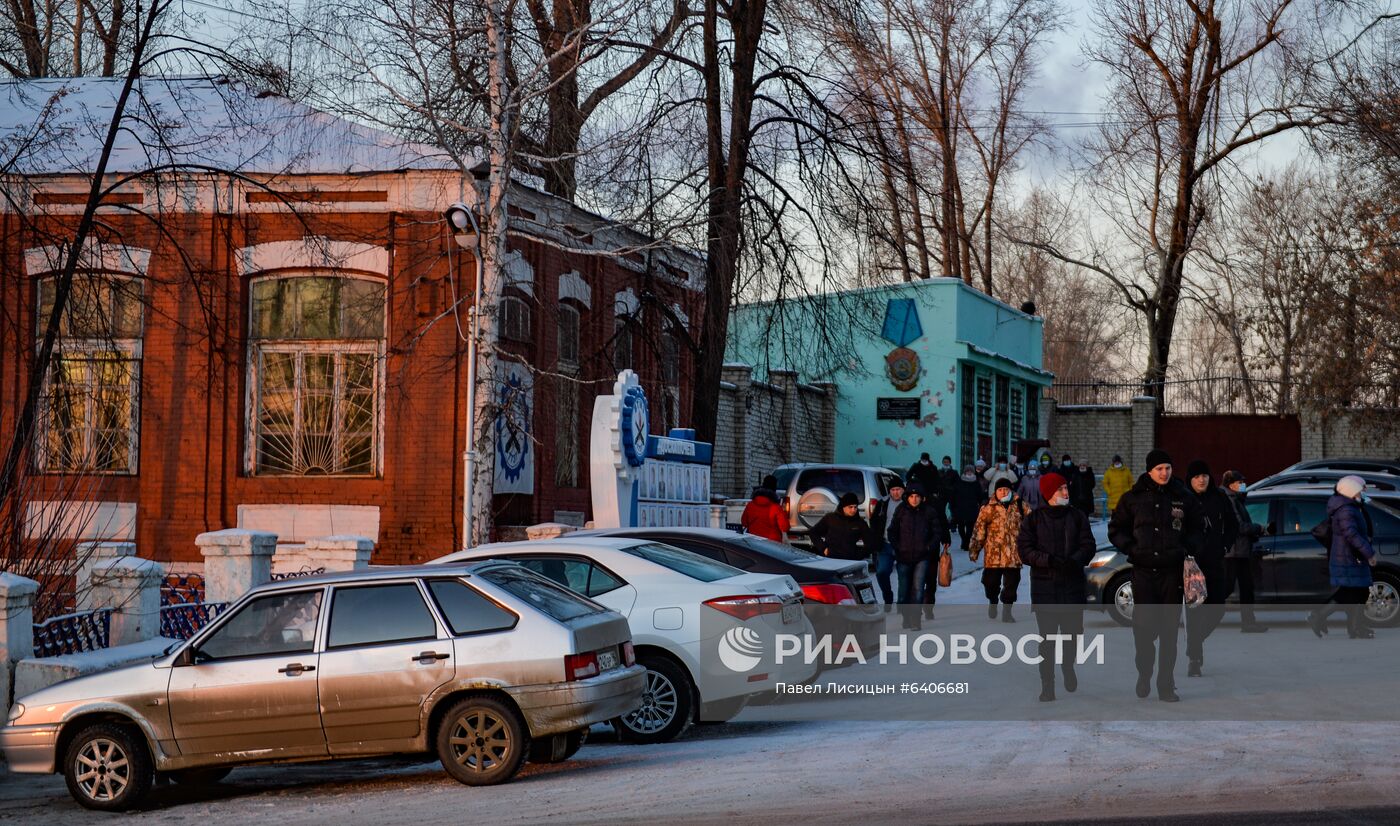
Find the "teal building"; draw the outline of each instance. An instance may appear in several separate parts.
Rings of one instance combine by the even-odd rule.
[[[937,461],[949,454],[960,468],[980,457],[991,463],[998,455],[1011,453],[1016,442],[1039,435],[1039,399],[1054,377],[1042,368],[1042,320],[950,278],[932,279],[735,307],[731,319],[726,361],[751,365],[757,381],[773,370],[795,371],[801,383],[832,382],[837,386],[834,462],[906,468],[925,451]]]

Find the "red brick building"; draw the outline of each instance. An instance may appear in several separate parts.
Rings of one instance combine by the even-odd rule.
[[[334,533],[367,534],[377,541],[376,562],[422,561],[456,548],[461,536],[468,313],[476,262],[456,246],[442,213],[452,201],[475,202],[475,184],[441,153],[271,97],[254,97],[214,80],[146,81],[138,98],[174,125],[175,134],[143,135],[138,123],[114,153],[106,182],[117,183],[99,209],[96,236],[83,250],[26,466],[26,530],[71,539],[128,538],[150,559],[197,561],[194,538],[199,532],[238,526],[272,529],[287,543]],[[511,193],[510,257],[496,314],[503,363],[518,359],[529,379],[526,469],[496,489],[497,526],[588,518],[587,436],[593,396],[607,391],[620,366],[636,368],[662,409],[654,414],[657,430],[674,425],[689,399],[688,327],[699,318],[703,263],[522,184]],[[85,203],[96,155],[80,136],[110,117],[117,81],[81,79],[11,83],[0,95],[0,129],[8,140],[27,128],[64,136],[26,151],[0,210],[0,433],[13,436],[64,252]]]

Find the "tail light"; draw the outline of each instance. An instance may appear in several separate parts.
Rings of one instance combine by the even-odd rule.
[[[807,584],[801,586],[805,598],[811,602],[834,605],[852,605],[856,604],[855,596],[849,587],[841,584]]]
[[[634,647],[632,641],[628,641],[622,644],[622,654],[624,666],[630,667],[635,664],[636,660]]]
[[[742,621],[766,614],[780,613],[782,609],[782,599],[775,595],[735,595],[715,598],[704,602],[703,604]]]
[[[791,520],[795,515],[792,511],[790,505],[790,497],[786,494],[782,496],[780,505],[782,509],[788,516]]]
[[[596,676],[600,673],[596,652],[566,655],[564,659],[566,681],[573,681],[585,679]]]
[[[873,515],[875,510],[878,503],[878,499],[871,498],[868,503],[866,514],[868,518]]]

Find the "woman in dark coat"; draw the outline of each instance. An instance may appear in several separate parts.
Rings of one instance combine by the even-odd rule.
[[[809,532],[815,552],[832,558],[852,560],[864,559],[871,555],[864,545],[870,531],[869,525],[858,514],[859,499],[856,494],[848,492],[841,496],[837,509],[823,517]]]
[[[1016,548],[1023,562],[1031,568],[1031,588],[1032,608],[1041,638],[1039,671],[1041,680],[1040,701],[1053,701],[1056,646],[1049,637],[1054,634],[1070,635],[1070,639],[1061,641],[1061,660],[1065,689],[1071,693],[1078,687],[1073,660],[1083,628],[1083,612],[1086,598],[1084,569],[1094,555],[1095,547],[1087,515],[1070,505],[1069,482],[1058,473],[1048,473],[1041,478],[1040,487],[1047,505],[1032,512],[1022,523]]]
[[[1354,639],[1371,639],[1375,633],[1364,625],[1364,610],[1373,580],[1371,570],[1376,563],[1376,553],[1371,542],[1373,532],[1371,520],[1363,505],[1365,480],[1358,476],[1347,476],[1338,481],[1334,495],[1329,498],[1327,506],[1330,533],[1329,568],[1331,583],[1337,590],[1327,603],[1310,614],[1309,622],[1315,634],[1320,637],[1327,633],[1326,621],[1332,612],[1331,605],[1340,604],[1346,613],[1348,636]]]
[[[951,513],[953,525],[956,529],[960,538],[962,550],[967,552],[971,535],[981,508],[987,499],[978,476],[972,466],[964,466],[963,472],[952,489]]]

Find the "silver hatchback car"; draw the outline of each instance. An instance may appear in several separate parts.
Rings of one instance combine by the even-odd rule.
[[[449,775],[470,786],[508,781],[526,759],[556,763],[578,750],[588,726],[632,711],[641,703],[645,672],[635,661],[626,618],[512,563],[489,563],[380,568],[270,583],[251,591],[198,634],[152,661],[63,682],[21,698],[11,709],[0,738],[11,772],[64,773],[72,797],[88,808],[122,811],[139,803],[158,773],[182,783],[217,782],[235,765],[435,751]]]

